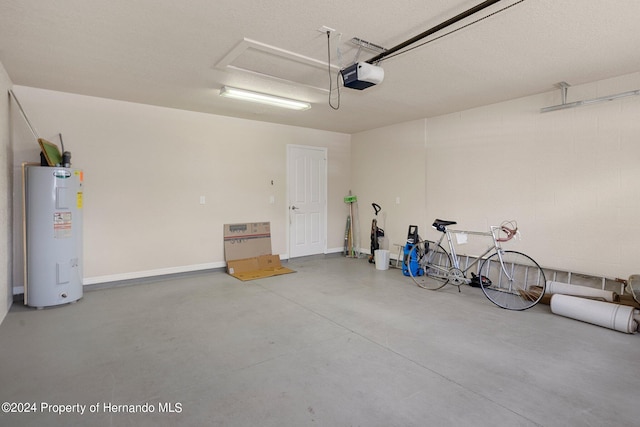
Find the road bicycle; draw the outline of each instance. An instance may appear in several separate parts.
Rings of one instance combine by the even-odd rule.
[[[486,232],[458,230],[451,230],[446,227],[457,224],[455,221],[436,219],[433,224],[434,228],[443,234],[438,241],[423,240],[418,239],[405,259],[405,263],[414,262],[413,268],[408,268],[409,274],[419,287],[431,290],[437,290],[449,284],[459,287],[464,284],[479,286],[490,301],[502,308],[512,310],[525,310],[537,304],[544,295],[546,281],[543,269],[529,256],[520,252],[503,250],[501,244],[510,240],[518,234],[517,224],[513,221],[504,222],[501,226],[490,226],[490,231]],[[462,235],[464,240],[468,234],[491,237],[492,244],[480,256],[457,256],[453,241],[453,235]],[[441,243],[446,239],[449,250],[445,250]],[[461,268],[461,258],[466,258],[465,268]],[[470,263],[471,258],[476,259]]]

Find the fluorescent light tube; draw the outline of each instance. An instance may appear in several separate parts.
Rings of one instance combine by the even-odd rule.
[[[267,94],[250,91],[227,86],[223,86],[220,90],[220,96],[236,99],[244,100],[263,104],[297,110],[306,110],[311,108],[311,104],[307,102],[285,98]]]

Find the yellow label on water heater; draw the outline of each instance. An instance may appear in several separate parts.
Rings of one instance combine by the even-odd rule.
[[[82,209],[83,205],[83,192],[77,192],[77,207],[78,209]]]

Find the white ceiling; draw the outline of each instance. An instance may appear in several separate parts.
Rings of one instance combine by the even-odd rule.
[[[478,0],[328,0],[324,1],[286,0],[104,0],[0,0],[0,59],[14,84],[231,116],[350,133],[553,90],[561,80],[574,85],[640,71],[639,0],[504,0],[448,29],[454,29],[510,5],[515,6],[406,54],[381,62],[386,74],[382,84],[360,91],[342,88],[340,109],[336,111],[328,105],[327,35],[317,30],[325,25],[336,30],[331,37],[331,61],[335,86],[336,70],[355,61],[357,49],[348,41],[355,36],[388,49],[482,2]],[[297,112],[250,104],[217,96],[223,84],[306,100],[314,105],[310,110]],[[365,61],[376,54],[363,49],[358,58]]]

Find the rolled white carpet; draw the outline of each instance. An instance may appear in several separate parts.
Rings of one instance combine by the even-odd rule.
[[[640,312],[632,307],[600,301],[593,300],[572,296],[560,294],[553,294],[550,305],[552,313],[622,332],[632,334],[637,332],[638,328],[638,322],[640,318]]]
[[[566,283],[551,281],[547,281],[545,292],[545,294],[559,294],[601,299],[605,301],[614,302],[619,300],[619,296],[614,292],[584,286],[574,285]]]

